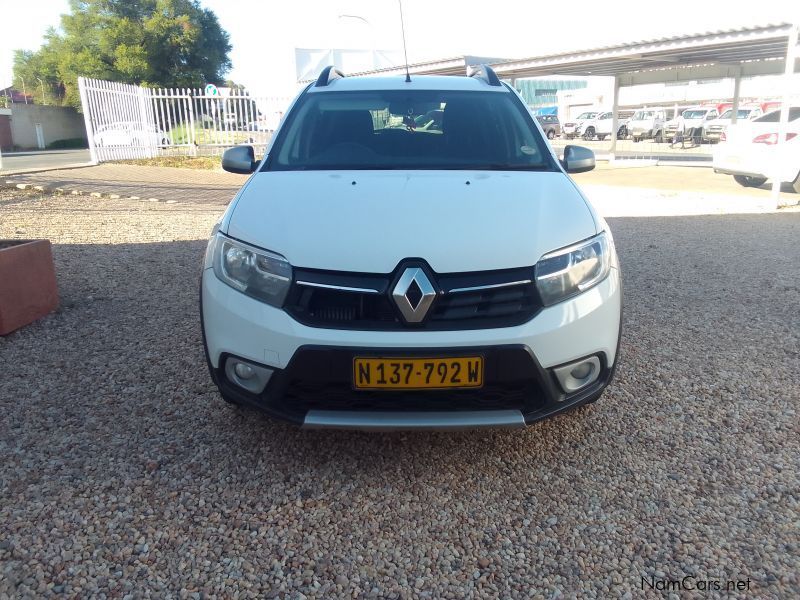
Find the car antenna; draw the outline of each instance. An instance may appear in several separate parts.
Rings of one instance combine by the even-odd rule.
[[[402,8],[402,0],[398,0],[399,8],[400,12],[401,28],[403,42],[405,62],[406,72],[406,77],[405,82],[411,82],[409,71],[405,36],[404,27],[403,13]]]

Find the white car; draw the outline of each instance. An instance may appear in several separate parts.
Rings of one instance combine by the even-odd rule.
[[[727,129],[731,124],[733,113],[733,109],[728,109],[721,114],[718,118],[708,121],[703,129],[703,140],[708,142],[717,143],[723,138]],[[737,123],[745,121],[751,121],[763,115],[761,108],[757,106],[751,107],[742,107],[737,110]]]
[[[780,111],[771,112],[751,122],[738,123],[728,128],[725,134],[724,141],[714,148],[713,167],[716,172],[731,174],[738,183],[747,187],[757,187],[762,185],[769,179],[792,183],[796,192],[800,193],[800,106],[790,108],[786,143],[778,144],[778,130]]]
[[[582,134],[584,124],[588,121],[595,119],[599,113],[598,111],[588,111],[582,113],[575,119],[565,122],[562,126],[561,134],[563,138],[570,139],[581,136]]]
[[[297,97],[261,161],[255,161],[252,147],[233,147],[222,157],[225,170],[251,174],[215,227],[206,252],[201,289],[202,332],[210,373],[225,400],[258,408],[307,428],[352,428],[367,429],[517,427],[599,398],[614,374],[621,326],[621,282],[611,231],[567,174],[594,168],[594,154],[588,149],[568,145],[560,162],[521,97],[486,66],[469,77],[346,77],[329,67]],[[442,110],[441,130],[413,128],[414,117]],[[387,126],[395,116],[408,121],[406,129]]]
[[[595,118],[585,122],[582,127],[582,137],[586,140],[592,140],[596,137],[601,141],[610,136],[612,131],[613,115],[611,111],[599,113]],[[617,138],[623,138],[627,130],[627,119],[618,117]]]
[[[681,117],[683,118],[685,127],[684,131],[686,136],[691,136],[699,143],[705,136],[704,132],[706,124],[720,116],[715,106],[692,106],[682,110]],[[672,143],[677,133],[679,127],[678,118],[669,120],[665,125],[663,136],[668,143]]]
[[[663,131],[665,120],[665,111],[660,108],[645,108],[636,110],[627,125],[627,131],[635,143],[645,139],[651,139],[659,143],[663,141]]]
[[[113,122],[98,127],[93,137],[95,145],[103,147],[123,146],[146,147],[161,147],[171,145],[171,140],[168,134],[153,125],[136,122]]]

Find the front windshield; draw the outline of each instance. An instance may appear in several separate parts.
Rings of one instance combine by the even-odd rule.
[[[557,170],[553,159],[527,110],[512,94],[491,92],[389,90],[385,91],[322,92],[307,93],[298,101],[270,152],[265,170],[432,169]]]
[[[653,118],[654,112],[652,111],[636,111],[633,116],[633,120],[644,120]]]
[[[685,110],[681,115],[686,119],[700,119],[704,118],[707,113],[707,110]]]
[[[579,120],[586,120],[594,118],[597,114],[596,112],[586,112],[581,114],[576,118]]]
[[[751,109],[739,109],[737,112],[737,119],[741,119],[746,118],[750,115]],[[727,109],[720,117],[720,119],[731,119],[733,113],[732,109]]]

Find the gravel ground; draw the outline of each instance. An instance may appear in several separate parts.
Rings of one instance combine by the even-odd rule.
[[[435,598],[496,597],[525,598],[662,596],[667,580],[749,580],[750,589],[731,596],[764,598],[799,597],[800,552],[799,478],[800,322],[798,310],[800,214],[612,219],[625,277],[626,306],[621,365],[615,382],[600,402],[520,431],[386,435],[345,432],[303,432],[252,412],[223,405],[209,379],[202,354],[197,307],[199,265],[207,236],[221,208],[0,192],[0,237],[48,237],[53,241],[63,307],[55,314],[0,341],[0,596],[138,597]],[[723,592],[682,592],[681,597],[721,596]]]

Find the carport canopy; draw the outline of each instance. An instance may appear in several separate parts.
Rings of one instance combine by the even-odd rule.
[[[491,65],[499,77],[511,79],[552,75],[595,76],[613,76],[619,79],[619,85],[625,86],[715,78],[777,74],[784,72],[788,40],[792,30],[791,23],[778,24],[672,37],[604,47],[591,50],[563,53],[502,62]]]
[[[713,32],[685,35],[604,47],[591,50],[571,52],[508,61],[492,65],[498,76],[508,79],[554,75],[591,76],[614,76],[613,111],[610,157],[614,158],[618,126],[618,102],[620,86],[627,86],[718,78],[733,78],[734,84],[732,122],[736,122],[738,113],[740,82],[742,77],[794,73],[797,69],[797,28],[788,22]],[[783,113],[788,111],[788,82],[784,92]]]

